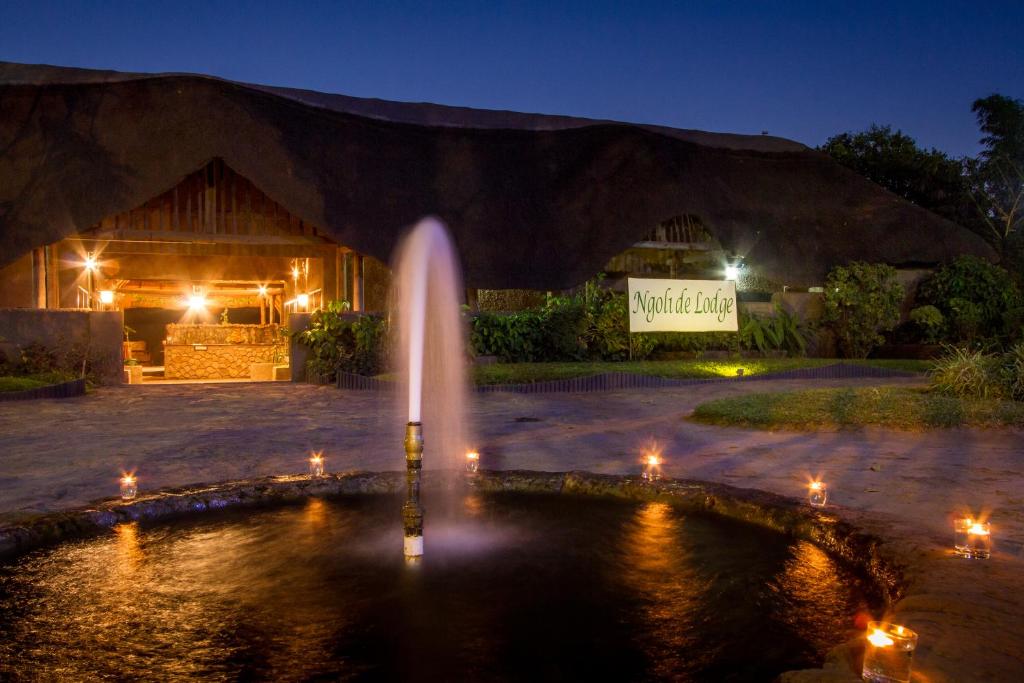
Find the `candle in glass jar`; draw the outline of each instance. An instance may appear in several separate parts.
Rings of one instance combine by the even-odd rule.
[[[971,559],[986,559],[990,557],[992,544],[991,533],[991,525],[987,522],[981,522],[969,516],[955,520],[954,550],[958,556]]]
[[[124,473],[120,480],[120,497],[124,500],[130,500],[136,497],[137,491],[137,480],[133,473]]]
[[[915,632],[903,626],[889,623],[872,621],[868,623],[862,675],[863,680],[872,683],[909,683],[911,678],[912,662],[918,636]]]
[[[824,507],[827,502],[828,494],[827,485],[821,481],[812,481],[808,486],[808,500],[809,504],[815,507]]]
[[[660,466],[662,465],[660,455],[652,453],[645,456],[642,477],[644,480],[651,481],[655,481],[661,478]]]
[[[309,459],[309,473],[311,477],[322,477],[324,474],[324,458],[321,452],[314,452]]]

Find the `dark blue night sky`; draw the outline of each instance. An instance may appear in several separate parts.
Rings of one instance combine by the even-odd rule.
[[[757,133],[763,130],[814,145],[836,132],[862,129],[873,122],[893,124],[927,145],[958,155],[976,153],[979,134],[969,107],[973,99],[996,92],[1024,98],[1024,1],[958,2],[899,0],[888,2],[638,2],[520,3],[338,2],[277,3],[175,2],[157,10],[148,3],[5,1],[0,4],[0,60],[138,71],[193,71],[239,80],[382,98],[597,117],[719,131]]]

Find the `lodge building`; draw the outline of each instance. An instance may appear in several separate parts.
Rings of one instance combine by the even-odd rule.
[[[191,74],[132,74],[0,62],[0,336],[10,345],[38,338],[52,342],[76,326],[52,312],[95,312],[87,328],[106,318],[128,342],[118,353],[133,356],[152,378],[248,377],[256,365],[282,366],[279,333],[290,319],[340,299],[354,312],[385,309],[389,280],[387,261],[403,230],[424,215],[435,214],[448,224],[460,254],[471,304],[477,289],[567,289],[604,270],[614,282],[630,274],[713,276],[729,263],[743,262],[745,273],[780,288],[805,289],[821,283],[829,267],[856,259],[909,267],[930,266],[963,252],[992,257],[991,250],[975,235],[893,195],[799,143],[766,135],[735,135],[553,116],[381,101],[233,82]],[[97,335],[84,335],[86,346],[97,347]]]

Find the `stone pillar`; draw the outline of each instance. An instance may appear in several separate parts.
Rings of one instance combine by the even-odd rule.
[[[46,272],[46,257],[45,248],[37,248],[32,251],[33,294],[33,307],[42,309],[47,307]]]
[[[357,312],[363,311],[363,291],[364,287],[363,268],[363,256],[353,252],[352,256],[353,274],[352,311]]]
[[[465,291],[466,304],[472,312],[479,312],[479,301],[478,296],[479,290],[475,288],[467,288]]]
[[[308,329],[310,318],[310,313],[292,313],[288,315],[289,345],[289,359],[292,382],[305,382],[305,365],[309,355],[309,348],[298,341],[297,336],[301,331]]]
[[[59,279],[59,263],[56,245],[44,247],[45,274],[46,304],[46,308],[62,308],[61,291]]]
[[[333,301],[339,298],[338,291],[338,249],[333,247],[322,256],[322,283],[321,288],[324,309],[329,302]]]

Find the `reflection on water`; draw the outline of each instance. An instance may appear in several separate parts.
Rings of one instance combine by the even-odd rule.
[[[707,587],[690,568],[692,560],[683,542],[684,536],[679,530],[684,521],[666,503],[650,502],[639,507],[625,533],[621,559],[622,572],[621,579],[634,596],[645,627],[637,630],[635,638],[643,650],[649,654],[651,672],[659,677],[671,676],[678,668],[679,653],[688,652],[688,656],[693,656],[695,608]]]
[[[308,501],[304,506],[220,514],[192,522],[158,526],[120,525],[108,536],[38,552],[0,570],[0,678],[86,680],[101,678],[236,680],[240,679],[573,680],[769,680],[779,671],[818,663],[826,649],[842,640],[863,599],[848,590],[849,576],[818,548],[740,524],[683,515],[661,502],[642,505],[561,497],[472,495],[452,501],[436,501],[427,520],[427,555],[419,572],[405,572],[400,551],[400,501],[387,497]]]

